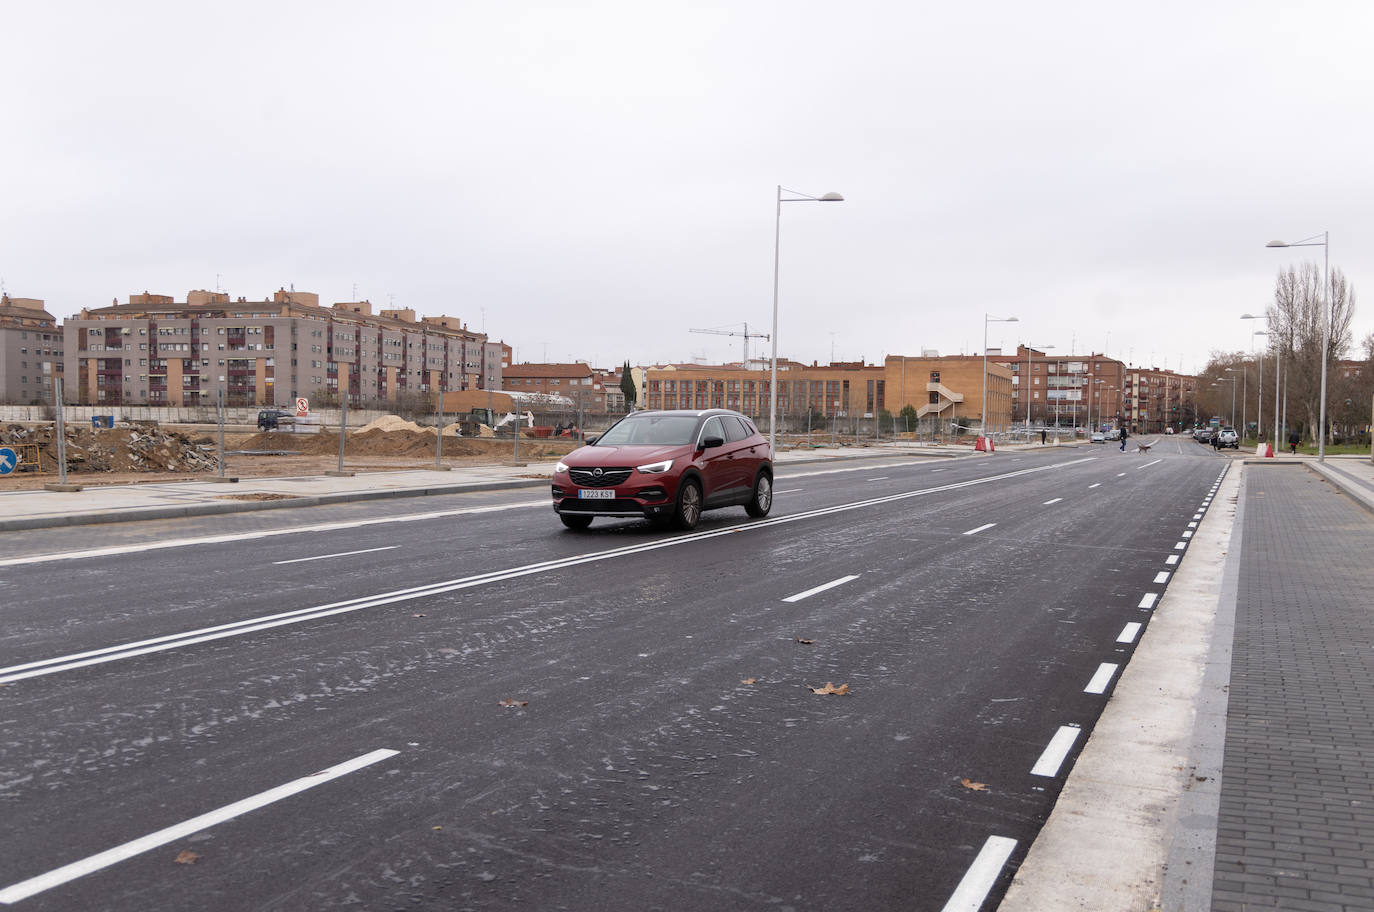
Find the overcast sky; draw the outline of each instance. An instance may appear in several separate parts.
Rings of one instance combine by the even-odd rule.
[[[322,304],[355,299],[456,317],[515,347],[518,361],[588,360],[598,365],[740,358],[740,338],[689,333],[692,328],[771,330],[777,185],[845,202],[782,205],[779,355],[803,361],[980,352],[986,314],[1020,321],[988,325],[990,346],[1052,345],[1055,356],[1098,350],[1130,362],[1197,372],[1213,350],[1247,350],[1252,326],[1238,318],[1268,305],[1277,271],[1323,249],[1268,250],[1265,242],[1331,232],[1332,261],[1356,286],[1355,343],[1374,330],[1374,3],[1352,2],[894,2],[393,2],[7,3],[1,20],[0,277],[10,295],[41,298],[59,319],[146,290],[185,299],[187,290],[217,288],[258,301],[282,285],[320,294]]]

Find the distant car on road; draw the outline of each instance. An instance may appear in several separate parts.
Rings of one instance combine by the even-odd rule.
[[[568,529],[586,529],[595,517],[637,517],[689,531],[696,526],[703,510],[742,504],[752,518],[767,516],[773,501],[773,467],[769,442],[746,416],[728,409],[635,411],[557,462],[552,480],[553,508]]]
[[[1106,435],[1102,432],[1093,432],[1091,435],[1090,442],[1096,444],[1105,444],[1106,440]]]

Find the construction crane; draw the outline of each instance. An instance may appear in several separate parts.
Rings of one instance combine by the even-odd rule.
[[[731,336],[743,336],[743,342],[742,350],[743,356],[743,364],[747,368],[749,361],[749,339],[754,338],[769,340],[771,335],[765,334],[748,332],[748,323],[742,323],[742,331],[719,329],[689,329],[691,333]]]

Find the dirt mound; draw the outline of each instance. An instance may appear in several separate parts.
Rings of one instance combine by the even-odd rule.
[[[215,470],[218,466],[214,445],[177,432],[162,431],[150,426],[100,429],[78,427],[67,427],[65,449],[68,473],[99,472],[202,472]],[[0,429],[0,444],[18,447],[29,445],[35,448],[41,472],[58,472],[58,464],[56,432],[52,427],[25,428],[19,424]]]

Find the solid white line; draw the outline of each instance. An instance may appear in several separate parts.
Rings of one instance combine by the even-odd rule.
[[[399,590],[269,615],[7,667],[0,667],[0,684],[144,655],[286,625],[459,590],[600,561],[674,547],[723,536],[756,531],[796,522],[1076,465],[1091,459],[1081,459],[875,498],[722,528],[501,570]]]
[[[1041,505],[1051,505],[1062,501],[1064,498],[1055,498],[1045,502]]]
[[[798,602],[813,595],[823,592],[857,579],[859,575],[849,575],[783,599],[782,601],[790,603]]]
[[[1032,775],[1050,777],[1057,775],[1059,769],[1080,733],[1080,729],[1076,726],[1061,726],[1052,738],[1050,742],[1031,770]]]
[[[334,558],[336,557],[349,556],[395,549],[400,546],[385,546],[381,547],[319,556],[278,561],[271,562],[275,565],[280,565]]]
[[[976,528],[963,532],[962,535],[974,535],[991,528],[997,525],[997,523],[988,523]]]
[[[1158,593],[1145,593],[1137,607],[1141,609],[1152,609],[1158,598]]]
[[[1170,555],[1165,559],[1166,564],[1172,566],[1177,565],[1179,559],[1179,555]]]
[[[1154,584],[1167,584],[1171,574],[1167,571],[1159,571],[1154,580]]]
[[[1113,676],[1118,669],[1118,665],[1109,663],[1102,663],[1084,690],[1085,693],[1100,694],[1104,693]]]
[[[1134,641],[1142,626],[1140,622],[1131,622],[1126,624],[1122,631],[1117,637],[1116,642],[1121,643],[1130,643]]]
[[[285,784],[175,825],[155,832],[0,890],[0,903],[14,903],[133,857],[139,854],[193,834],[337,778],[398,754],[395,750],[381,749]]]
[[[1096,483],[1089,485],[1089,489],[1092,489],[1100,486],[1100,483]]]
[[[943,908],[942,912],[978,912],[998,878],[1004,865],[1017,844],[1015,839],[991,835],[987,840],[972,864]]]

